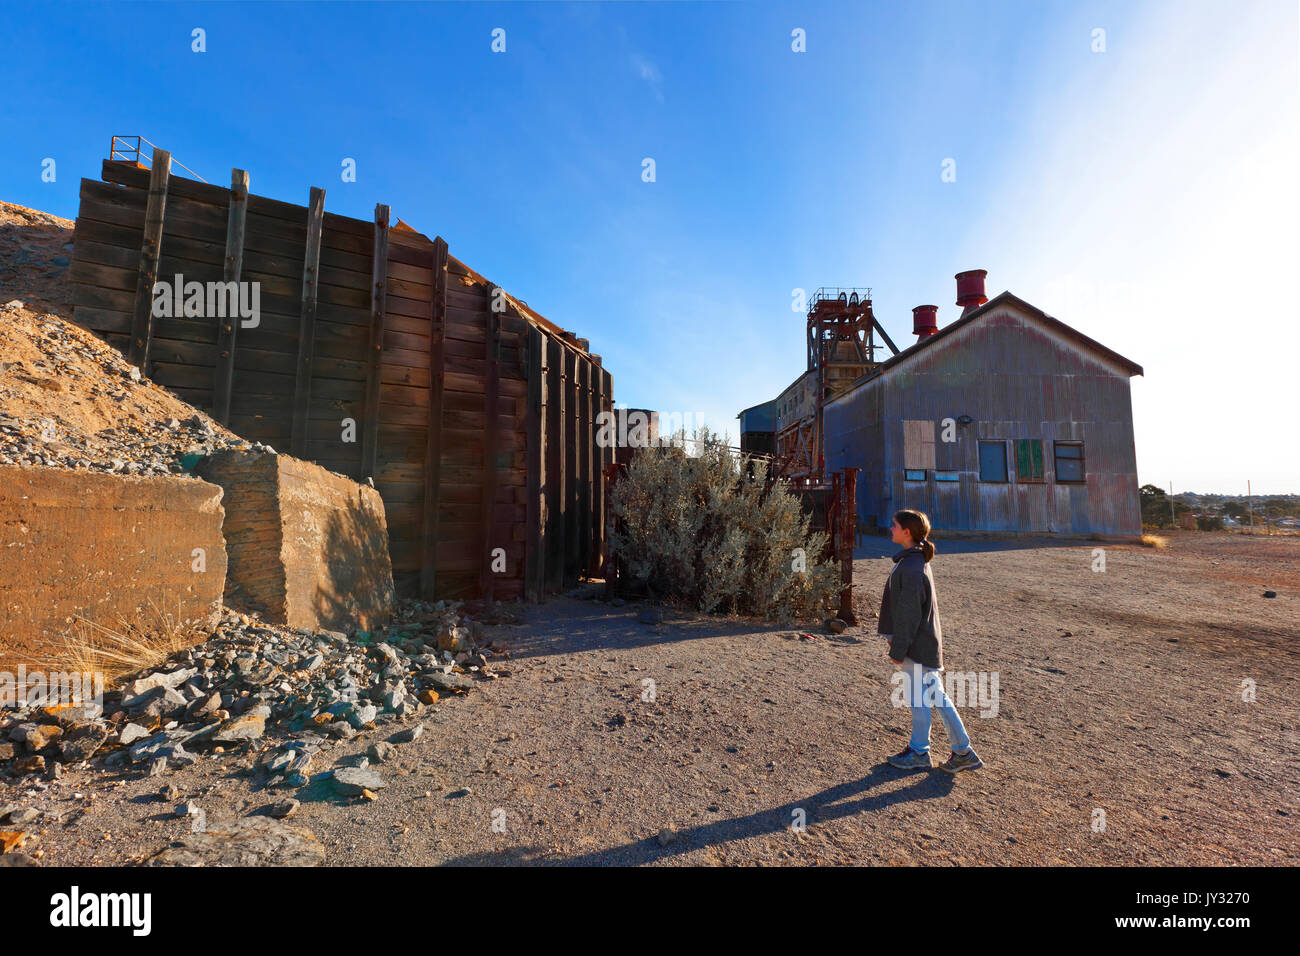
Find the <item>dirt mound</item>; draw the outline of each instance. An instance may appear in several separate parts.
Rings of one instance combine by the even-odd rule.
[[[187,473],[198,456],[223,448],[247,446],[242,440],[166,390],[148,381],[114,348],[73,323],[67,265],[72,229],[71,222],[18,206],[0,203],[0,463],[109,471],[143,475]]]
[[[21,298],[31,309],[68,318],[72,318],[71,287],[68,276],[73,246],[74,222],[18,205],[0,202],[0,303]]]

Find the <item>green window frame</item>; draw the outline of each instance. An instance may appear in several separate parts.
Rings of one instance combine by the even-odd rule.
[[[1043,443],[1041,439],[1015,439],[1016,474],[1018,482],[1044,482],[1044,466]]]

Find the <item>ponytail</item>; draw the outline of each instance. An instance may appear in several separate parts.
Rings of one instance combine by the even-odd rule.
[[[900,527],[909,532],[911,536],[915,546],[919,546],[925,561],[930,562],[933,558],[936,550],[934,544],[927,539],[931,529],[930,521],[924,512],[913,510],[900,510],[894,514],[894,519]]]

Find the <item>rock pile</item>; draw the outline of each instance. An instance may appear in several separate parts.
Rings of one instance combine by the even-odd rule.
[[[10,324],[6,336],[16,340],[12,360],[0,363],[0,392],[6,411],[0,414],[0,464],[55,467],[146,476],[190,473],[200,457],[226,448],[247,447],[247,443],[193,409],[142,379],[139,369],[129,364],[116,350],[58,316],[28,312],[20,300],[0,304],[0,320]]]
[[[469,692],[476,680],[497,678],[488,661],[489,648],[479,649],[481,627],[464,616],[457,603],[415,601],[402,604],[393,623],[379,633],[293,630],[271,626],[254,617],[226,610],[215,634],[207,642],[173,655],[162,666],[138,674],[104,696],[103,709],[94,704],[60,708],[31,706],[0,714],[0,774],[58,773],[58,765],[101,759],[106,770],[133,768],[156,775],[211,755],[261,753],[260,765],[276,784],[306,785],[313,759],[324,746],[380,725],[417,716],[445,696]],[[273,727],[291,739],[272,747],[264,739]],[[415,740],[424,727],[417,724],[399,737]],[[356,776],[363,789],[373,790],[371,776]],[[381,762],[386,752],[372,747],[372,755]]]

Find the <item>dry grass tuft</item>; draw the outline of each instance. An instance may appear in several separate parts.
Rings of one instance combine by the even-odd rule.
[[[148,611],[139,612],[133,620],[121,620],[117,629],[78,616],[73,626],[49,659],[38,664],[46,670],[80,673],[97,673],[102,675],[105,687],[113,687],[126,675],[162,664],[171,655],[197,643],[207,636],[197,623],[181,617],[179,603],[175,614],[164,611],[150,600]]]
[[[1152,548],[1159,550],[1168,548],[1168,539],[1158,535],[1148,533],[1144,533],[1141,538],[1141,545]]]

